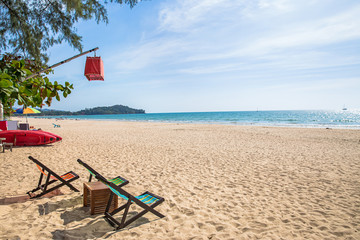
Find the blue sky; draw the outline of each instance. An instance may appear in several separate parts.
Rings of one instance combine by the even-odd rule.
[[[349,108],[360,108],[360,0],[336,0],[192,0],[154,0],[141,2],[131,10],[128,6],[108,4],[109,24],[98,24],[94,21],[79,22],[76,26],[79,34],[83,36],[84,51],[99,46],[97,54],[103,58],[105,73],[105,81],[89,81],[83,76],[86,57],[84,56],[56,68],[50,79],[61,82],[68,81],[74,84],[75,89],[71,95],[59,102],[54,101],[51,108],[74,111],[99,106],[108,106],[120,104],[153,112],[238,111],[257,110],[340,109],[345,105]],[[50,65],[77,54],[75,50],[65,43],[49,49]]]

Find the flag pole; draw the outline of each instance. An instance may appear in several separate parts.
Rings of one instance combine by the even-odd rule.
[[[99,49],[97,46],[96,48],[89,50],[85,52],[79,54],[67,59],[53,65],[47,68],[37,72],[25,78],[25,80],[29,79],[38,75],[46,71],[51,69],[68,62],[74,59],[89,53],[95,51]]]

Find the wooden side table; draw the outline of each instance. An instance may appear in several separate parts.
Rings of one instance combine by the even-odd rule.
[[[104,213],[110,196],[111,191],[106,185],[101,182],[87,182],[83,184],[84,188],[83,201],[83,206],[87,206],[90,205],[91,213],[91,215],[102,213]],[[111,205],[109,211],[111,211],[117,208],[118,208],[118,195],[114,194]]]
[[[8,143],[4,142],[2,143],[3,145],[3,152],[5,152],[6,147],[8,150],[9,148],[12,153],[12,151],[13,143]]]
[[[4,148],[3,149],[3,153],[5,150],[5,148],[2,141],[6,140],[6,138],[0,138],[0,147]]]
[[[9,149],[10,149],[11,153],[12,151],[13,143],[2,142],[6,140],[6,138],[0,138],[0,147],[4,148],[2,150],[4,153],[6,148]]]

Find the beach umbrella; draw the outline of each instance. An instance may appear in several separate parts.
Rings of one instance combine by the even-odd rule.
[[[24,114],[32,114],[41,113],[40,111],[34,108],[26,107],[28,108],[19,108],[15,110],[15,113]]]
[[[34,114],[41,113],[40,111],[34,108],[26,107],[28,108],[19,108],[15,110],[15,113],[21,114],[25,114],[26,118],[26,122],[28,122],[27,118],[27,114]]]

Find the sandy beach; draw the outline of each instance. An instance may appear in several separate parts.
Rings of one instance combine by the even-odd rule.
[[[80,179],[74,182],[74,186],[82,191],[78,193],[70,191],[67,187],[61,188],[63,195],[17,203],[0,205],[0,239],[231,239],[360,239],[360,130],[260,127],[244,126],[103,121],[34,119],[29,118],[30,125],[60,135],[64,141],[47,146],[29,147],[17,147],[0,154],[0,199],[23,195],[36,186],[40,172],[27,156],[33,156],[60,174],[72,170],[80,175]],[[95,168],[106,177],[123,176],[131,182],[124,188],[135,196],[147,190],[165,198],[165,202],[155,208],[167,217],[159,219],[149,212],[123,230],[115,231],[103,218],[102,214],[90,215],[89,207],[82,207],[83,183],[88,180],[88,172],[76,162],[79,158]],[[61,128],[54,128],[52,123],[60,124]]]

